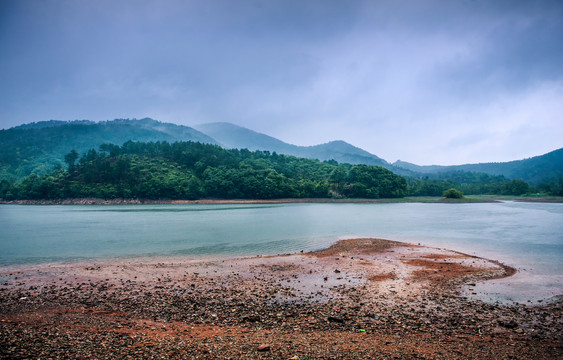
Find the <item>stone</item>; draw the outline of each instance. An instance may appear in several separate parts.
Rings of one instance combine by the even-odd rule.
[[[510,329],[514,329],[518,327],[518,323],[517,323],[513,320],[503,319],[499,319],[498,322],[500,326]]]
[[[344,320],[342,318],[331,316],[329,316],[328,319],[329,322],[331,322],[344,323]]]

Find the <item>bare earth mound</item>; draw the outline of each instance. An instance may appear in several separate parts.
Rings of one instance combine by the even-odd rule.
[[[352,359],[365,358],[438,359],[496,359],[554,359],[563,357],[561,302],[538,307],[491,305],[459,296],[460,285],[513,274],[515,270],[496,262],[442,249],[436,249],[379,239],[355,239],[341,241],[325,250],[304,254],[196,261],[179,258],[103,260],[92,263],[55,264],[4,269],[0,277],[0,358],[109,358],[290,359]]]

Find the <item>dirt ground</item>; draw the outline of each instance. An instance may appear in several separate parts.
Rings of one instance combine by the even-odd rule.
[[[459,289],[481,281],[512,275],[516,270],[496,262],[448,250],[431,248],[379,239],[354,239],[340,241],[328,249],[311,253],[243,258],[190,259],[184,258],[145,258],[102,260],[90,262],[0,268],[0,358],[151,359],[478,359],[563,359],[563,325],[561,300],[540,306],[488,304],[461,296]]]

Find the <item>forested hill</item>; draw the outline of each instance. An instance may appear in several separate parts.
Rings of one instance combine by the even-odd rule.
[[[182,199],[218,198],[237,199],[312,198],[340,197],[359,198],[380,198],[401,197],[407,194],[407,183],[405,179],[384,168],[376,166],[340,164],[259,151],[239,150],[227,150],[215,145],[190,142],[178,142],[171,144],[166,142],[144,143],[128,141],[122,146],[103,144],[98,151],[91,149],[81,158],[74,150],[64,156],[68,169],[59,168],[44,176],[31,175],[19,183],[0,182],[0,199],[54,199],[92,197],[103,198]]]
[[[521,179],[533,185],[561,188],[563,181],[563,149],[529,159],[500,163],[470,164],[454,166],[420,166],[404,162],[389,163],[377,156],[343,141],[334,141],[324,144],[307,147],[292,145],[267,135],[228,123],[215,123],[197,126],[197,130],[190,127],[161,122],[146,118],[139,120],[124,119],[102,122],[84,120],[70,121],[49,121],[27,124],[5,130],[0,130],[0,179],[18,182],[30,174],[43,175],[58,167],[64,166],[64,155],[74,149],[81,155],[90,149],[98,149],[101,144],[108,143],[121,145],[127,141],[153,142],[164,141],[171,143],[177,141],[190,141],[220,145],[227,148],[262,150],[306,158],[325,160],[335,160],[341,163],[380,165],[399,175],[415,178],[449,181],[453,180],[462,184],[470,182],[476,184],[482,181],[476,178],[490,180],[494,178],[474,175],[480,173],[495,177],[502,176],[507,179]],[[499,178],[493,183],[499,183],[505,180]],[[462,172],[466,179],[459,179]]]
[[[85,120],[73,121],[48,121],[28,124],[5,130],[0,130],[0,179],[18,180],[32,173],[42,175],[47,173],[57,166],[64,165],[64,155],[74,149],[81,154],[92,148],[96,149],[103,143],[122,144],[128,140],[139,141],[195,141],[214,144],[215,140],[193,128],[160,122],[147,118],[139,120],[120,119],[103,122],[94,122]]]
[[[406,162],[398,161],[392,164],[364,150],[342,141],[334,141],[324,144],[306,147],[289,144],[275,138],[229,123],[220,122],[198,125],[195,128],[212,137],[222,146],[229,148],[247,148],[253,150],[267,150],[301,157],[325,160],[331,159],[344,163],[378,165],[384,167],[399,175],[417,178],[430,177],[434,179],[448,180],[457,179],[462,171],[469,177],[476,177],[470,173],[486,174],[492,176],[502,176],[508,179],[521,179],[534,185],[557,182],[563,178],[563,148],[544,155],[534,157],[529,159],[498,163],[469,164],[453,166],[420,166]]]
[[[446,174],[463,171],[466,172],[483,173],[495,176],[501,175],[510,179],[521,179],[534,185],[544,182],[552,182],[563,178],[563,148],[562,148],[543,155],[521,160],[499,163],[488,163],[470,164],[450,166],[421,166],[399,161],[392,164],[398,168],[404,168],[416,173],[427,175],[432,175],[440,177],[440,174]]]
[[[380,165],[388,168],[392,167],[387,162],[368,152],[342,141],[334,141],[324,144],[308,147],[291,145],[267,135],[258,133],[229,123],[218,123],[203,125],[197,130],[191,127],[169,124],[146,118],[140,120],[120,119],[103,122],[95,122],[87,120],[63,121],[53,120],[27,124],[5,130],[0,130],[0,179],[18,181],[31,174],[43,175],[55,168],[64,164],[64,155],[73,149],[82,154],[92,148],[97,149],[102,143],[122,144],[128,140],[144,142],[166,141],[171,143],[177,141],[191,141],[212,144],[218,144],[226,148],[233,148],[255,150],[263,150],[300,157],[323,160],[332,160],[355,164]]]
[[[377,165],[389,168],[391,166],[384,160],[362,149],[340,140],[312,146],[299,146],[287,143],[275,138],[234,124],[222,122],[217,122],[193,126],[198,130],[208,135],[216,140],[218,144],[226,148],[231,148],[255,150],[266,150],[272,152],[306,158],[317,159],[322,161],[329,160],[334,160],[339,162],[355,164]]]

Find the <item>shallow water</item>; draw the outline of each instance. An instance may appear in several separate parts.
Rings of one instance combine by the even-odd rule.
[[[166,255],[187,255],[194,256],[227,255],[241,256],[248,255],[288,253],[325,248],[338,239],[356,237],[377,237],[447,248],[498,260],[515,267],[520,271],[515,277],[479,284],[475,290],[483,299],[491,301],[535,301],[563,293],[563,204],[505,202],[476,204],[430,204],[410,203],[388,204],[284,204],[262,205],[250,204],[218,205],[149,205],[59,206],[34,206],[0,205],[0,266],[110,257],[128,257]]]

